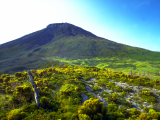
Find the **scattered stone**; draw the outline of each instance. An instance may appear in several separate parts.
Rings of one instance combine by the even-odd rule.
[[[82,100],[82,104],[87,100],[90,98],[85,94],[81,93]]]
[[[123,98],[124,99],[128,101],[128,102],[135,106],[135,108],[141,110],[139,111],[144,112],[144,110],[140,108],[141,99],[140,101],[139,99],[139,103],[136,103],[136,100],[134,100],[135,96],[136,93],[137,95],[141,92],[138,92],[143,89],[149,90],[150,91],[159,98],[157,99],[160,100],[160,96],[156,93],[159,92],[160,92],[160,90],[156,89],[153,88],[153,89],[142,87],[144,86],[135,86],[129,85],[126,83],[122,83],[121,81],[119,82],[114,82],[113,80],[109,80],[110,82],[115,83],[115,85],[121,86],[123,89],[126,88],[131,88],[133,91],[133,93],[128,93],[130,94]],[[89,80],[88,79],[87,83],[83,80],[81,80],[85,83],[87,92],[92,94],[96,97],[100,99],[100,101],[104,102],[105,106],[107,106],[108,105],[106,101],[106,98],[101,97],[100,94],[100,93],[104,91],[110,94],[115,93],[115,92],[115,91],[113,91],[109,89],[102,90],[104,89],[100,86],[97,86],[101,89],[103,89],[97,93],[99,94],[96,94],[91,91],[94,91],[90,88],[93,86],[88,84],[88,83],[92,83],[93,85],[97,85],[96,81],[98,81],[94,78],[93,78]],[[150,108],[148,107],[153,107],[153,105],[151,105],[146,102],[144,102],[142,106],[145,107]],[[88,99],[90,98],[88,96],[84,94],[84,96],[82,93],[83,102]],[[116,92],[117,93],[120,95],[120,93],[118,92]],[[123,101],[122,104],[123,106]],[[120,105],[119,107],[121,107]],[[160,109],[159,107],[158,109]]]
[[[143,107],[148,107],[148,103],[146,102],[144,102],[143,105]]]

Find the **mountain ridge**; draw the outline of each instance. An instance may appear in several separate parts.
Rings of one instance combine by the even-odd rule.
[[[45,62],[47,57],[53,57],[57,56],[62,58],[73,59],[79,59],[99,57],[114,57],[134,59],[145,60],[152,60],[153,57],[155,61],[156,60],[160,60],[160,52],[154,52],[147,50],[141,48],[133,47],[115,42],[110,40],[99,37],[95,35],[88,31],[76,26],[69,23],[56,23],[54,24],[50,24],[45,28],[41,30],[34,32],[7,43],[0,45],[0,66],[1,64],[0,72],[11,69],[13,70],[14,69],[19,70],[16,68],[34,69],[39,68],[41,63],[42,64]]]

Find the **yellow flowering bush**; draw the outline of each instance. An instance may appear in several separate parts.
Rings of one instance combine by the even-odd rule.
[[[106,109],[104,103],[99,101],[99,99],[95,99],[91,98],[90,99],[85,101],[81,107],[79,108],[78,113],[79,114],[85,114],[91,117],[92,119],[95,115],[96,120],[98,118],[99,119],[104,115],[106,114]]]
[[[138,116],[136,120],[151,120],[151,117],[145,113],[141,113],[139,116],[139,118]]]
[[[26,85],[21,85],[23,86],[17,86],[15,89],[13,94],[17,97],[18,100],[22,102],[27,101],[27,102],[31,101],[31,100],[33,97],[33,91],[31,87]]]
[[[23,119],[26,115],[24,111],[23,113],[21,109],[13,109],[15,110],[11,110],[7,116],[7,119],[10,120],[19,120]]]
[[[160,119],[160,112],[155,112],[157,111],[153,109],[149,109],[149,115],[154,119]]]
[[[150,96],[151,95],[151,91],[143,90],[142,93],[144,95]]]

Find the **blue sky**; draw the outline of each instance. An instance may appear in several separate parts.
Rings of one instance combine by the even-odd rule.
[[[58,23],[67,22],[73,24],[91,32],[96,35],[119,43],[126,44],[132,46],[139,47],[147,49],[154,51],[160,51],[160,11],[160,0],[0,0],[0,14],[1,18],[0,23],[0,44],[10,41],[25,35],[44,28],[49,24],[54,23]]]

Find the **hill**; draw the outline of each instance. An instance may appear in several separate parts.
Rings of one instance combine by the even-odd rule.
[[[59,59],[64,58],[69,59],[67,60],[87,59],[113,57],[123,59],[121,58],[133,59],[143,61],[150,60],[155,61],[159,61],[160,59],[160,53],[138,48],[125,45],[114,42],[107,39],[101,38],[81,28],[71,24],[67,23],[58,23],[54,24],[49,24],[46,28],[24,36],[20,38],[4,44],[0,45],[0,74],[4,73],[8,73],[10,74],[19,71],[30,69],[36,69],[42,66],[47,60],[52,59],[58,57]]]
[[[0,80],[0,116],[1,120],[39,120],[37,119],[46,120],[56,120],[60,119],[67,120],[111,120],[124,119],[128,120],[135,119],[139,120],[154,119],[160,120],[160,109],[159,105],[160,99],[160,81],[156,79],[152,81],[147,77],[143,77],[135,75],[131,76],[122,72],[116,72],[109,70],[92,67],[66,66],[60,66],[62,67],[47,68],[45,69],[31,70],[31,72],[34,77],[34,83],[36,84],[39,94],[39,99],[40,107],[39,109],[34,99],[34,90],[31,85],[27,71],[17,72],[13,75],[9,75],[5,74],[1,75]]]

